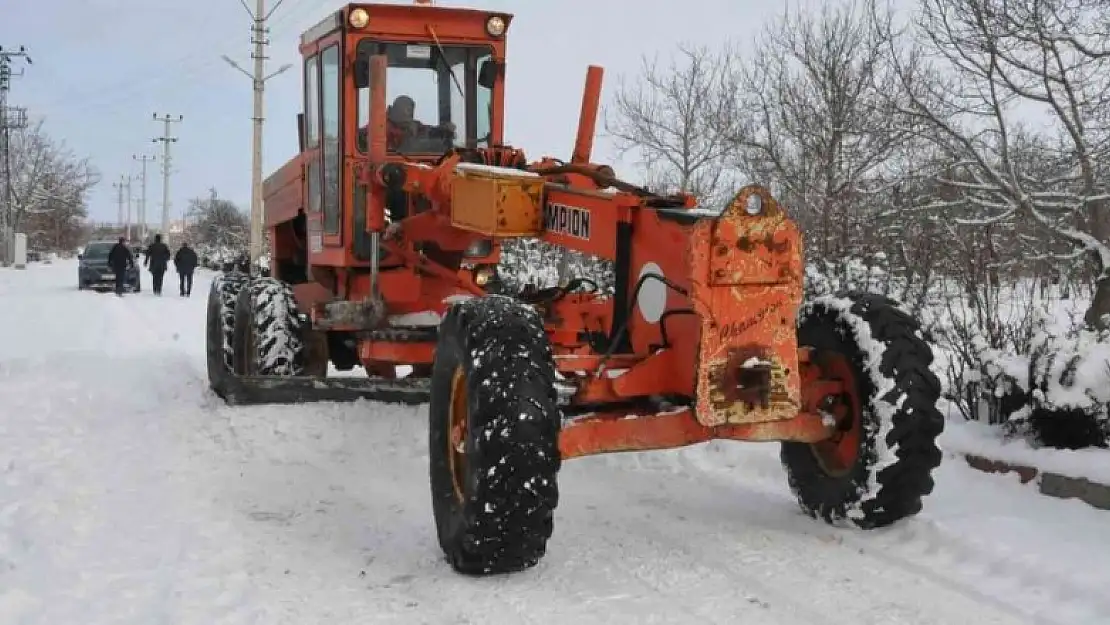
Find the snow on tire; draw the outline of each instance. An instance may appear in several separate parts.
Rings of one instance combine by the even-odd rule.
[[[556,403],[554,358],[540,318],[534,310],[512,298],[492,295],[455,304],[441,324],[432,375],[429,411],[430,477],[433,508],[439,542],[455,571],[468,574],[506,573],[531,568],[542,558],[553,529],[554,512],[558,501],[557,473],[561,463],[557,448],[562,415]]]
[[[307,324],[300,315],[292,289],[285,283],[275,278],[262,277],[251,280],[240,292],[236,308],[235,339],[235,372],[244,375],[273,376],[305,376],[305,343],[302,337]]]
[[[233,342],[235,323],[235,309],[240,292],[249,279],[247,275],[236,272],[219,274],[213,281],[210,288],[207,305],[206,338],[207,371],[210,387],[222,395],[225,391],[226,376],[230,375],[234,367]]]
[[[798,345],[814,348],[813,363],[828,377],[844,380],[847,391],[834,402],[847,407],[841,433],[831,441],[817,444],[783,443],[780,456],[791,488],[804,512],[833,524],[847,519],[864,530],[886,526],[921,511],[922,498],[933,491],[932,471],[939,466],[942,455],[935,442],[944,428],[944,419],[937,407],[941,385],[929,368],[934,354],[922,337],[918,323],[890,299],[874,294],[851,293],[844,295],[818,297],[806,304],[799,315]]]

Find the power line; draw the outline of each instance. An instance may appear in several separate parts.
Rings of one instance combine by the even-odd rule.
[[[220,61],[202,52],[194,52],[163,62],[159,62],[157,67],[151,67],[131,73],[127,77],[115,82],[99,86],[95,89],[79,91],[68,90],[51,99],[39,104],[41,108],[50,108],[81,101],[84,110],[108,108],[116,104],[130,100],[143,93],[152,91],[175,92],[174,89],[186,86],[195,87],[196,79],[201,79],[209,74],[205,71],[215,66]],[[300,2],[269,19],[270,32],[285,35],[295,24],[296,19],[306,18],[314,12],[324,12],[330,0],[317,0],[313,2]],[[193,48],[206,51],[214,48],[234,45],[237,40],[214,38],[198,44]],[[174,67],[175,71],[167,72],[164,67]],[[154,89],[163,86],[168,89]],[[65,84],[61,80],[56,84]]]
[[[0,261],[6,266],[14,262],[15,194],[12,182],[10,141],[11,137],[11,130],[25,128],[27,124],[26,109],[20,109],[8,106],[8,94],[11,88],[11,78],[23,76],[24,70],[20,69],[18,73],[12,72],[12,60],[21,58],[29,65],[33,63],[22,45],[15,51],[5,50],[0,45],[0,152],[4,173],[5,202],[4,208],[0,213]]]
[[[265,72],[265,61],[269,58],[265,54],[265,48],[269,45],[267,21],[276,9],[282,4],[283,0],[278,0],[270,10],[266,11],[265,0],[257,0],[253,13],[244,0],[239,0],[253,20],[251,41],[254,45],[254,50],[251,56],[254,61],[253,73],[248,72],[226,55],[221,56],[225,61],[251,79],[253,87],[253,114],[251,206],[250,217],[251,222],[249,246],[252,271],[258,263],[262,250],[263,217],[262,190],[262,148],[264,119],[263,110],[265,82],[289,69],[293,66],[288,64],[282,66],[268,76]]]
[[[169,237],[170,213],[170,179],[172,163],[170,145],[179,139],[171,135],[171,124],[183,121],[183,115],[178,115],[176,120],[166,113],[161,119],[156,112],[153,116],[154,121],[161,121],[164,125],[164,131],[162,137],[156,137],[151,141],[163,143],[162,167],[163,179],[163,198],[161,231],[164,238],[168,242]]]

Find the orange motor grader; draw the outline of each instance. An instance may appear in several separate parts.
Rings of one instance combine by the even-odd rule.
[[[928,368],[933,355],[913,320],[895,302],[873,294],[845,293],[802,302],[803,256],[798,228],[766,188],[742,187],[724,210],[705,211],[688,195],[660,195],[618,179],[610,167],[590,162],[601,88],[602,68],[589,67],[573,155],[567,162],[547,157],[532,162],[503,139],[508,13],[417,5],[351,4],[302,35],[304,107],[298,118],[301,152],[265,181],[265,224],[272,251],[268,276],[228,271],[213,282],[208,305],[208,365],[211,387],[232,404],[362,399],[429,403],[430,481],[439,542],[455,570],[476,574],[516,571],[538,563],[553,529],[561,461],[591,454],[672,448],[717,439],[779,442],[787,478],[804,512],[832,523],[847,521],[863,528],[882,527],[919,511],[941,457],[934,441],[942,429],[938,381]],[[612,261],[613,289],[603,293],[589,276],[568,276],[558,286],[511,288],[497,274],[503,240],[526,237]],[[342,371],[362,366],[366,377],[327,377],[329,364]]]

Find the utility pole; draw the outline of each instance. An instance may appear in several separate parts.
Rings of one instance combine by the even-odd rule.
[[[132,175],[127,175],[125,184],[127,201],[126,204],[126,220],[125,235],[128,241],[131,241],[132,231]]]
[[[147,163],[156,160],[155,156],[144,155],[133,155],[133,159],[141,162],[141,198],[138,212],[139,216],[138,219],[140,231],[140,240],[145,243],[148,237],[147,204]]]
[[[163,205],[161,229],[165,242],[169,245],[170,209],[170,178],[172,163],[170,145],[179,139],[171,135],[171,123],[179,123],[184,120],[182,115],[178,115],[176,120],[166,113],[161,119],[155,112],[152,117],[156,121],[161,121],[164,125],[163,136],[152,139],[154,143],[161,142],[163,146],[162,165],[163,181]]]
[[[15,199],[11,168],[10,136],[11,130],[25,128],[27,124],[26,110],[8,107],[8,94],[11,88],[11,78],[23,76],[23,68],[17,74],[11,69],[12,60],[22,58],[29,66],[33,62],[22,45],[16,51],[6,50],[0,45],[0,159],[4,173],[4,206],[0,213],[0,264],[7,267],[14,262],[15,220]]]
[[[225,61],[251,79],[253,87],[253,115],[251,204],[249,253],[252,272],[257,265],[262,253],[264,213],[262,197],[262,149],[264,118],[263,99],[266,81],[290,69],[293,65],[285,64],[269,75],[265,75],[265,47],[269,45],[267,21],[284,0],[279,0],[267,12],[264,0],[256,0],[256,8],[252,13],[247,6],[245,0],[241,0],[252,20],[251,41],[255,46],[251,56],[254,62],[253,73],[248,72],[226,55],[221,56]]]
[[[124,192],[125,188],[124,177],[121,173],[119,182],[113,183],[113,187],[117,190],[117,224],[122,227],[124,223]]]

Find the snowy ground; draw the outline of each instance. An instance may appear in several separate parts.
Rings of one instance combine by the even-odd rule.
[[[7,625],[417,623],[555,623],[964,624],[1035,623],[1077,625],[1107,621],[1110,580],[1110,517],[1076,502],[1044,499],[1012,477],[980,475],[953,459],[939,470],[937,491],[920,517],[891,529],[869,533],[827,527],[800,515],[788,491],[772,445],[716,444],[674,452],[591,458],[569,462],[561,475],[562,498],[548,557],[535,569],[509,577],[474,579],[457,576],[440,558],[429,505],[424,410],[371,404],[228,408],[205,388],[203,345],[204,301],[211,274],[201,273],[192,299],[143,294],[123,298],[76,290],[76,263],[66,260],[21,271],[0,270],[0,623]]]

